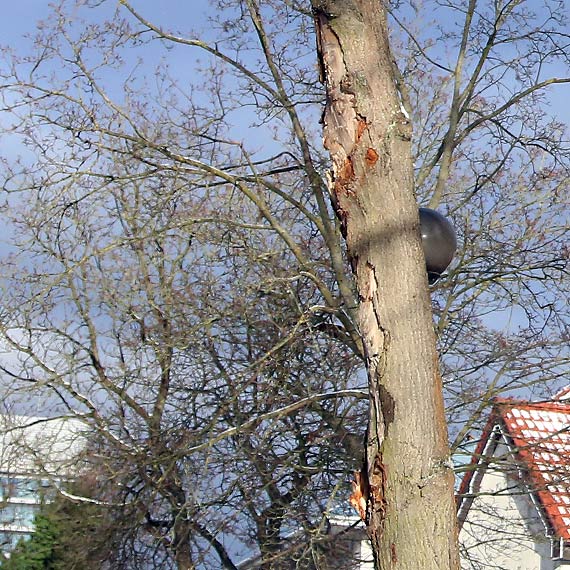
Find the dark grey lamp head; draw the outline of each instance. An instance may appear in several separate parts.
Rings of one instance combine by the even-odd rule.
[[[438,212],[432,209],[419,207],[420,226],[422,246],[426,261],[426,267],[428,274],[428,280],[430,284],[435,283],[441,276],[452,260],[457,247],[457,240],[455,231],[452,225],[448,219]]]

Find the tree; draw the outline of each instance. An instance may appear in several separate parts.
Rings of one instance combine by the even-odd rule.
[[[324,97],[314,66],[313,18],[308,1],[219,2],[208,25],[197,31],[141,13],[125,1],[116,15],[108,3],[79,3],[71,18],[65,2],[38,31],[29,54],[8,56],[2,72],[5,126],[14,144],[25,143],[21,162],[5,156],[6,217],[13,221],[15,254],[3,262],[3,336],[18,357],[2,362],[12,400],[37,394],[51,405],[83,419],[94,430],[105,475],[101,499],[121,505],[131,526],[120,548],[125,566],[151,561],[154,567],[231,567],[253,549],[265,567],[294,564],[319,567],[331,505],[345,502],[350,472],[359,465],[365,414],[359,361],[364,351],[358,330],[357,300],[343,248],[342,224],[330,207],[325,172],[329,166],[316,124]],[[543,100],[547,87],[564,82],[551,71],[567,61],[562,5],[545,1],[544,20],[538,28],[526,2],[446,4],[426,2],[390,6],[400,100],[414,127],[411,140],[418,200],[447,210],[460,233],[459,261],[432,292],[453,445],[457,449],[470,429],[476,429],[492,395],[526,389],[546,394],[567,369],[567,252],[564,247],[567,155],[562,127],[553,121]],[[421,289],[415,215],[408,196],[402,211],[408,224],[400,237],[411,266],[388,269],[416,276],[404,285]],[[379,169],[381,152],[370,153],[371,169]],[[426,296],[417,305],[425,326]],[[511,307],[518,324],[509,327],[507,312]]]
[[[305,521],[307,510],[296,513],[296,503],[312,499],[315,517],[331,497],[326,482],[343,459],[335,445],[321,449],[321,438],[334,437],[337,442],[350,444],[351,436],[343,437],[354,412],[354,403],[334,403],[337,396],[362,397],[361,391],[339,387],[350,382],[351,361],[346,349],[330,347],[309,329],[298,339],[279,333],[304,327],[308,315],[291,313],[289,280],[280,278],[278,263],[269,275],[267,287],[247,270],[238,270],[239,258],[223,261],[223,249],[212,238],[209,227],[195,227],[192,216],[217,219],[220,214],[209,211],[183,196],[166,198],[164,177],[156,191],[130,182],[81,200],[81,207],[64,205],[65,214],[51,225],[42,214],[54,203],[51,195],[37,204],[38,222],[30,220],[38,255],[44,265],[34,264],[34,272],[52,291],[12,307],[11,329],[5,327],[6,340],[23,355],[20,365],[3,368],[15,381],[34,385],[53,406],[83,419],[89,428],[94,453],[85,458],[98,475],[97,499],[121,510],[124,529],[119,559],[113,562],[116,569],[128,564],[188,568],[215,549],[218,559],[207,564],[233,566],[220,537],[229,534],[244,542],[255,539],[261,552],[272,558],[283,543],[280,526],[298,524],[317,534],[321,519]],[[28,336],[20,335],[24,325],[17,317],[36,321]],[[242,287],[224,298],[229,280]],[[181,225],[171,218],[172,208],[180,211]],[[271,315],[274,306],[281,304],[284,311]],[[335,425],[343,418],[348,422],[342,428]],[[298,295],[312,295],[307,286]],[[283,282],[283,291],[270,281]],[[37,277],[28,276],[30,288]],[[231,239],[243,240],[237,231]],[[262,266],[273,261],[261,258]],[[229,510],[234,500],[240,506]],[[207,258],[214,255],[213,268]]]
[[[21,540],[18,544],[16,548],[8,559],[3,558],[0,567],[4,570],[45,570],[54,568],[53,564],[56,559],[54,553],[54,546],[59,536],[58,530],[47,517],[40,515],[36,515],[34,522],[36,531],[29,540]]]
[[[359,296],[359,329],[363,338],[370,392],[370,405],[365,462],[358,483],[366,504],[365,514],[377,568],[458,568],[453,481],[449,460],[441,378],[439,373],[424,260],[420,245],[418,212],[414,189],[409,116],[402,104],[397,90],[388,38],[386,15],[375,1],[329,2],[314,1],[318,41],[327,91],[327,104],[324,116],[324,144],[331,154],[333,169],[331,188],[344,229]]]
[[[239,146],[217,143],[219,124],[210,125],[209,113],[194,105],[178,113],[174,99],[147,123],[115,137],[115,130],[126,118],[97,86],[96,72],[81,59],[92,40],[112,62],[121,43],[106,44],[112,35],[104,24],[76,40],[69,36],[63,12],[58,15],[61,34],[46,33],[38,42],[59,59],[70,48],[75,54],[69,70],[60,68],[44,107],[36,98],[29,109],[59,123],[71,137],[65,146],[71,169],[57,167],[59,151],[52,147],[21,182],[27,199],[13,205],[19,249],[13,264],[3,323],[4,340],[19,356],[19,362],[4,363],[4,372],[16,384],[9,397],[28,387],[57,410],[80,417],[90,429],[99,486],[98,500],[121,509],[124,532],[112,567],[192,568],[196,565],[231,568],[255,546],[267,567],[291,566],[291,559],[307,566],[316,565],[326,547],[326,510],[337,501],[339,481],[353,460],[341,452],[360,440],[363,390],[354,388],[355,359],[328,305],[338,305],[329,268],[321,260],[323,244],[319,234],[310,235],[318,220],[288,168],[275,167],[276,193],[292,188],[290,203],[264,198],[264,181],[256,178],[257,165],[249,165]],[[145,138],[135,139],[152,125],[162,125],[162,138],[192,150],[191,158],[163,165],[165,147],[149,149]],[[90,127],[88,116],[98,105],[91,97],[108,102]],[[49,57],[35,83],[51,82]],[[135,38],[125,21],[115,21],[127,42]],[[224,169],[202,170],[211,160],[225,163]],[[144,115],[137,104],[131,108],[135,123]],[[194,123],[177,132],[178,121],[188,122]],[[17,115],[24,109],[18,103],[13,109]],[[225,549],[230,536],[233,551]],[[338,320],[351,323],[342,313]]]
[[[27,539],[21,539],[8,558],[3,558],[0,567],[4,570],[79,570],[85,568],[105,568],[105,561],[112,560],[117,539],[120,535],[119,518],[110,509],[96,502],[89,503],[73,501],[61,494],[54,493],[49,497],[49,501],[43,503],[34,519],[35,532]],[[93,496],[93,489],[89,489],[89,484],[94,481],[88,478],[78,483],[64,485],[67,493],[75,496],[88,497]]]

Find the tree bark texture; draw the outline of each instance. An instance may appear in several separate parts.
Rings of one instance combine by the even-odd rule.
[[[424,260],[419,235],[418,205],[415,198],[411,152],[411,126],[397,91],[388,39],[386,15],[380,0],[313,0],[319,58],[328,98],[324,114],[324,143],[332,158],[330,186],[334,207],[342,222],[359,296],[359,326],[365,347],[370,389],[369,420],[363,471],[357,478],[359,492],[363,492],[363,512],[374,551],[376,568],[410,570],[454,570],[459,567],[452,471],[450,465],[441,381]]]

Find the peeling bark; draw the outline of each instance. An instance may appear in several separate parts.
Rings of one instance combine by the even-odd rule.
[[[357,475],[351,500],[366,521],[377,568],[416,570],[454,570],[458,568],[452,470],[449,465],[446,425],[425,265],[419,238],[418,206],[415,198],[411,154],[411,124],[397,91],[392,57],[389,51],[386,16],[378,0],[313,0],[321,74],[326,86],[327,102],[323,116],[325,145],[331,156],[330,192],[337,213],[342,223],[359,296],[359,329],[365,348],[370,394],[369,418],[362,471]]]

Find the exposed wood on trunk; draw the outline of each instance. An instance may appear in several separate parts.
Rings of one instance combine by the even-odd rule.
[[[410,118],[399,98],[388,42],[386,16],[378,0],[313,1],[321,69],[327,92],[327,105],[323,116],[325,145],[332,157],[330,190],[337,213],[342,222],[359,296],[359,327],[365,348],[369,379],[370,402],[364,466],[357,479],[352,499],[362,509],[374,550],[377,569],[449,570],[458,568],[452,470],[450,469],[442,391],[424,262],[419,236],[418,206],[415,198],[410,144],[411,132]]]

